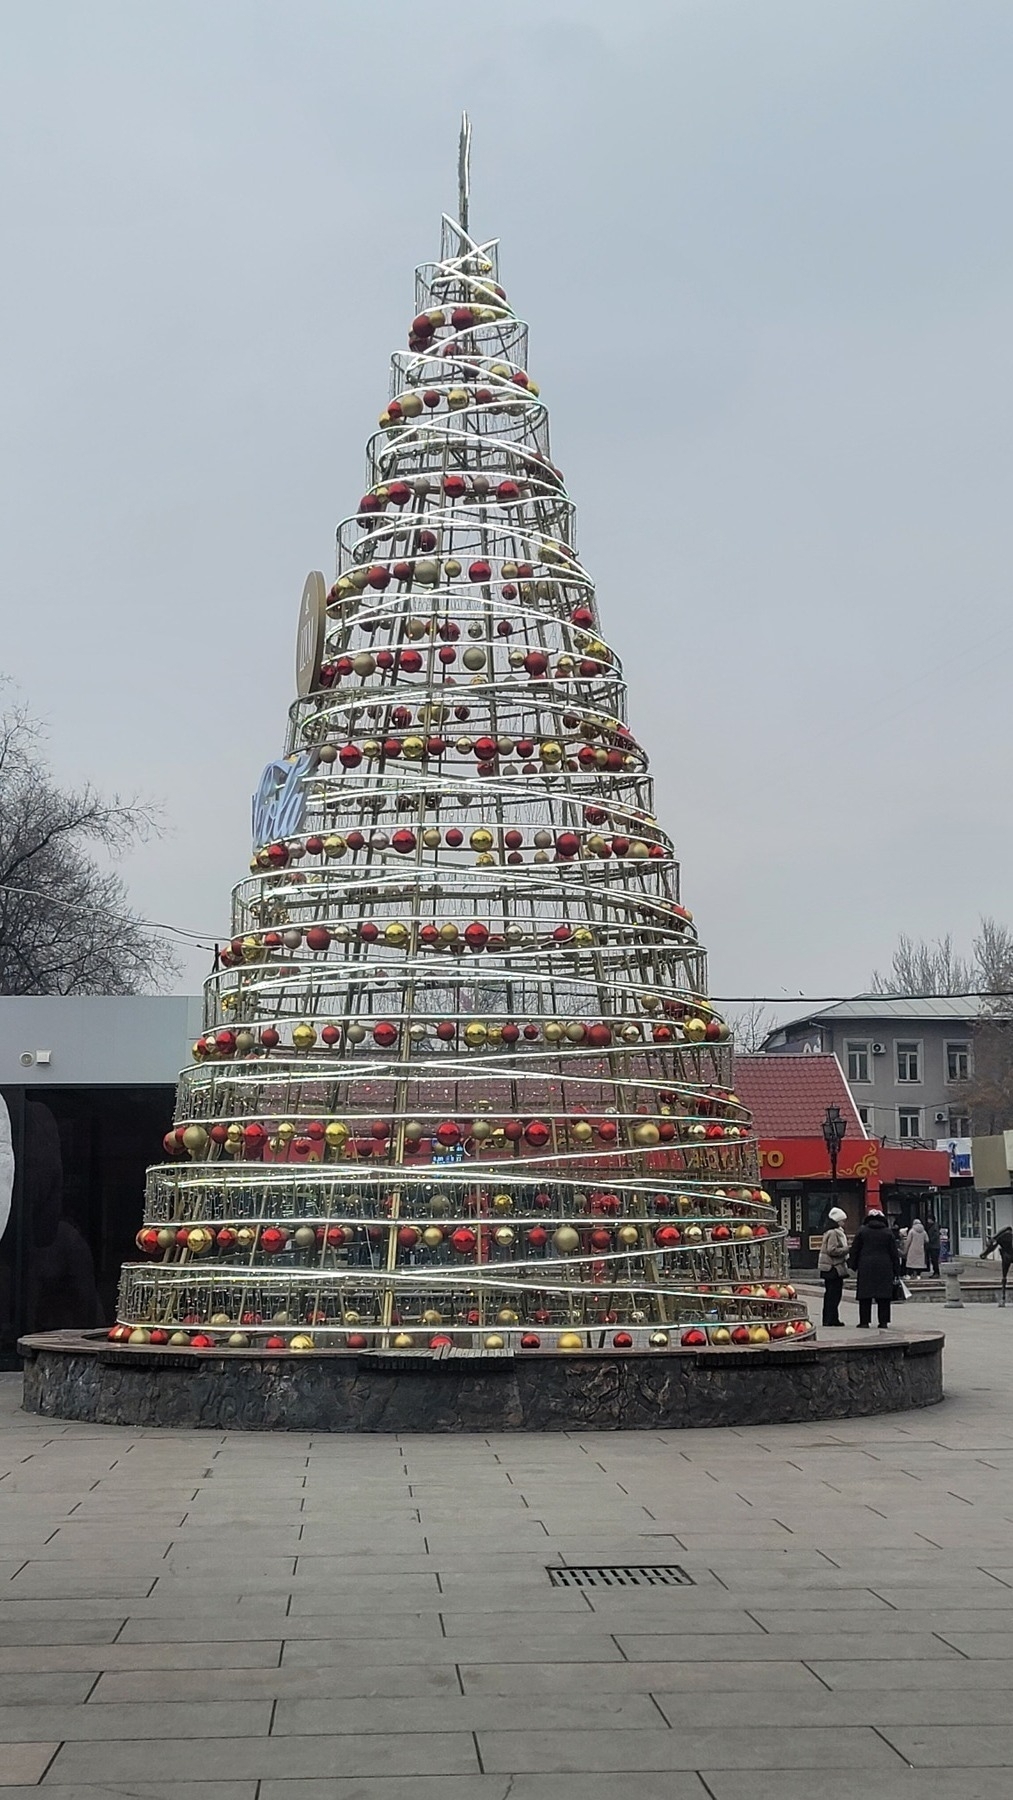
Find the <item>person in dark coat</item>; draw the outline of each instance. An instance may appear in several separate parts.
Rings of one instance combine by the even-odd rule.
[[[873,1301],[877,1305],[879,1329],[887,1329],[890,1325],[894,1283],[900,1277],[901,1263],[896,1243],[882,1211],[874,1207],[867,1214],[852,1243],[848,1259],[857,1276],[856,1287],[860,1328],[870,1328]]]
[[[924,1221],[927,1237],[927,1254],[932,1274],[936,1280],[940,1278],[940,1247],[941,1233],[939,1223],[930,1215]]]

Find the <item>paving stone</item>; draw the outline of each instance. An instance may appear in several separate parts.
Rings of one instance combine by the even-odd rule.
[[[5,1744],[0,1759],[0,1786],[6,1790],[25,1784],[37,1783],[41,1780],[58,1747],[57,1743],[28,1742]]]
[[[129,1644],[44,1644],[0,1649],[0,1678],[15,1670],[44,1672],[55,1671],[147,1670],[151,1671],[217,1669],[224,1653],[218,1643],[182,1642],[139,1645]],[[249,1641],[230,1644],[227,1653],[229,1663],[237,1667],[268,1667],[277,1665],[282,1649],[281,1641],[254,1638]]]
[[[50,1770],[52,1780],[63,1785],[145,1779],[156,1766],[165,1779],[179,1781],[316,1777],[374,1775],[462,1775],[479,1769],[474,1738],[470,1733],[416,1733],[391,1735],[227,1738],[78,1741],[62,1745]]]
[[[465,1693],[511,1696],[550,1694],[562,1696],[578,1695],[592,1690],[595,1694],[666,1691],[704,1692],[721,1689],[827,1693],[825,1684],[800,1662],[773,1660],[773,1655],[766,1661],[717,1663],[687,1658],[674,1662],[586,1664],[578,1663],[457,1665]]]
[[[202,1702],[184,1704],[162,1703],[154,1707],[149,1704],[55,1706],[39,1703],[31,1705],[0,1705],[0,1744],[51,1739],[57,1740],[210,1738],[223,1736],[227,1730],[265,1736],[270,1729],[272,1708],[268,1702],[235,1702],[224,1703]],[[0,1749],[0,1761],[6,1752]]]
[[[612,1694],[590,1693],[569,1696],[563,1709],[558,1695],[543,1697],[526,1696],[511,1712],[500,1696],[457,1695],[442,1699],[280,1699],[275,1712],[271,1735],[419,1731],[553,1730],[562,1722],[561,1713],[568,1729],[602,1729],[612,1726],[623,1729],[655,1729],[658,1723],[658,1712],[648,1694]]]
[[[319,1667],[287,1662],[281,1667],[180,1669],[176,1671],[124,1669],[104,1674],[91,1694],[89,1704],[116,1701],[154,1702],[277,1698],[286,1697],[309,1701],[317,1699],[395,1699],[461,1695],[455,1665],[389,1664],[377,1667],[355,1663]]]
[[[712,1729],[582,1731],[482,1732],[477,1736],[484,1770],[488,1772],[594,1772],[679,1769],[726,1768],[752,1773],[778,1767],[818,1770],[832,1767],[877,1770],[897,1767],[898,1756],[875,1731],[859,1727],[791,1730],[726,1726]]]

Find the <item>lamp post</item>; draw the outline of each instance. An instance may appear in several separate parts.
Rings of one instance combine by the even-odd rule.
[[[830,1159],[831,1175],[832,1204],[837,1205],[837,1170],[839,1151],[846,1132],[847,1123],[836,1104],[829,1104],[822,1125],[822,1132]]]

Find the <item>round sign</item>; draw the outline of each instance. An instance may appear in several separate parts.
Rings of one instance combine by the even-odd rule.
[[[323,652],[326,620],[326,585],[322,573],[314,571],[306,579],[301,601],[297,636],[296,659],[296,684],[298,697],[305,697],[318,686],[320,665]]]

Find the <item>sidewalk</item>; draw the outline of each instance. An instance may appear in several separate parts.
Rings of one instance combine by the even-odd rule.
[[[744,1794],[826,1800],[996,1800],[1010,1792],[1013,1734],[1006,1723],[1013,1659],[1013,1312],[975,1307],[945,1315],[949,1399],[939,1408],[872,1421],[712,1432],[403,1439],[160,1433],[53,1424],[19,1414],[17,1376],[0,1380],[0,1790],[54,1800],[643,1800],[741,1800]],[[680,1564],[693,1586],[581,1590],[550,1585],[547,1564]]]

